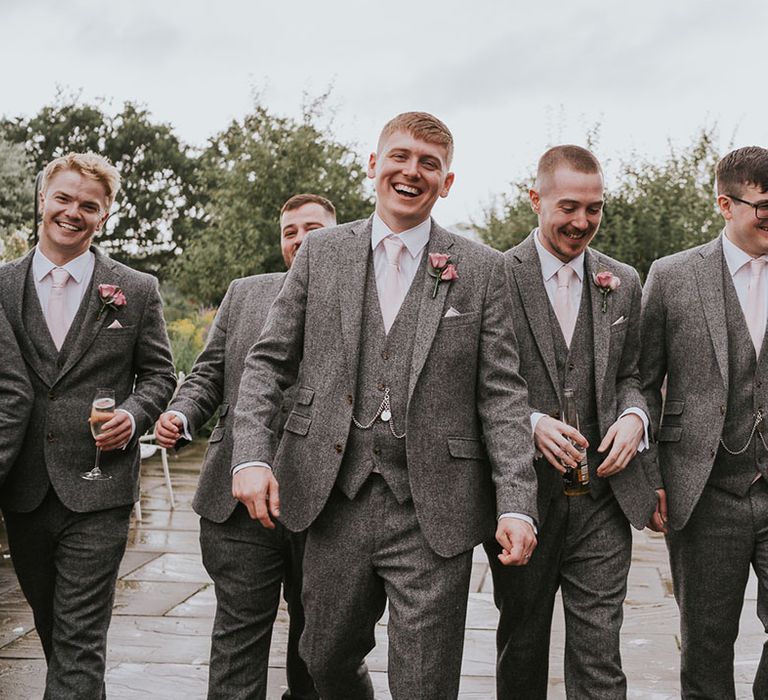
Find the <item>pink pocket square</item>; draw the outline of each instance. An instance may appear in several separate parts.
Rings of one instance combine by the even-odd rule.
[[[123,328],[122,324],[116,319],[106,328],[111,329],[119,329]]]

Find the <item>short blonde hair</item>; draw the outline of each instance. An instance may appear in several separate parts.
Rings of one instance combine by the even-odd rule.
[[[90,152],[86,153],[69,153],[51,161],[46,165],[42,176],[41,191],[45,193],[51,178],[58,173],[65,170],[72,170],[87,178],[97,181],[104,187],[107,199],[107,209],[110,209],[120,186],[120,174],[113,164],[104,156]]]
[[[446,125],[436,117],[426,112],[406,112],[398,115],[389,121],[383,128],[379,138],[377,149],[380,151],[384,141],[395,132],[402,131],[417,139],[430,143],[445,146],[447,153],[447,163],[449,167],[452,160],[454,148],[454,140],[452,134]]]

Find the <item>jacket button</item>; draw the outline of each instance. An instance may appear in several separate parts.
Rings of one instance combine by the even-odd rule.
[[[336,443],[334,447],[336,453],[341,454],[343,450],[343,447],[341,443]]]
[[[47,434],[47,438],[48,442],[53,442],[55,439],[54,433],[52,432],[50,432]]]
[[[373,448],[373,453],[376,455],[380,455],[381,453],[381,451],[380,447],[377,446]]]
[[[281,408],[281,412],[283,413],[287,413],[289,409],[287,406],[282,406]]]
[[[389,354],[387,351],[383,351],[382,353],[382,357],[384,360],[388,360],[389,358]],[[758,385],[759,387],[759,384]]]
[[[572,371],[575,369],[575,364],[572,362],[568,364],[568,369]]]
[[[377,386],[378,390],[380,391],[384,391],[385,389],[386,388],[384,383],[383,382],[379,382]]]
[[[725,415],[725,406],[721,405],[720,407],[720,411],[721,415]]]
[[[346,400],[349,405],[352,405],[353,403],[353,397],[350,393],[346,396]]]
[[[57,398],[55,393],[52,390],[48,395],[49,400],[53,401]]]
[[[710,452],[710,457],[714,458],[716,454],[716,452],[713,448]]]

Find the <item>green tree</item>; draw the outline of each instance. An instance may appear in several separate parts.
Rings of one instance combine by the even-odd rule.
[[[714,130],[702,130],[688,147],[679,151],[672,149],[660,164],[638,157],[621,161],[618,166],[618,184],[607,191],[604,217],[594,245],[605,253],[636,267],[643,279],[655,259],[704,242],[715,237],[722,226],[722,220],[716,209],[714,193],[714,173],[719,157],[716,146]],[[512,194],[501,195],[501,202],[486,208],[481,223],[475,225],[482,240],[497,249],[504,250],[520,242],[536,224],[536,218],[531,210],[527,193],[533,178],[512,185]]]
[[[201,185],[208,195],[207,211],[210,218],[207,228],[195,234],[181,256],[177,257],[173,278],[180,291],[196,296],[201,303],[219,304],[231,279],[252,274],[282,270],[284,266],[279,249],[279,211],[286,199],[299,192],[313,192],[327,197],[336,205],[339,222],[354,220],[369,215],[373,203],[364,190],[365,168],[349,145],[337,141],[327,128],[320,126],[326,98],[322,97],[304,108],[302,116],[299,120],[274,115],[258,102],[244,119],[234,121],[223,131],[212,138],[200,161]]]
[[[34,178],[33,169],[22,146],[12,143],[0,138],[0,260],[9,260],[24,252],[26,247],[25,240],[31,231],[32,222],[31,205],[33,201]]]
[[[34,172],[41,170],[51,159],[71,151],[94,151],[107,156],[121,172],[122,184],[111,218],[96,242],[114,258],[162,276],[164,264],[173,258],[193,230],[202,223],[203,211],[195,184],[196,160],[185,145],[177,138],[170,125],[152,121],[148,110],[128,101],[115,116],[107,115],[102,102],[93,105],[81,104],[77,98],[67,98],[60,93],[52,104],[44,107],[33,117],[20,117],[0,119],[0,136],[22,146]],[[23,215],[32,219],[32,198]]]

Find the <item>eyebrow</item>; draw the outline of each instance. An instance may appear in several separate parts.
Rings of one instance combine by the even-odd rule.
[[[604,200],[599,200],[583,204],[580,200],[565,198],[558,200],[557,204],[573,204],[573,205],[590,207],[600,205],[604,205]]]

